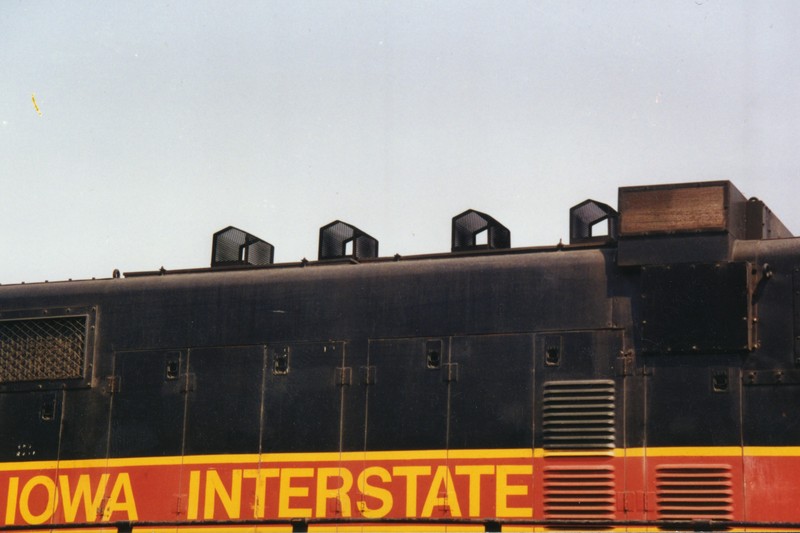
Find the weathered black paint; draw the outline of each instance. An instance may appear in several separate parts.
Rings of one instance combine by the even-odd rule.
[[[63,387],[62,383],[25,384],[0,391],[0,461],[220,453],[543,446],[541,405],[545,384],[556,380],[609,379],[616,385],[615,446],[742,445],[797,444],[800,422],[796,409],[798,385],[762,377],[772,372],[795,372],[800,244],[796,239],[733,241],[731,255],[681,264],[686,255],[677,248],[674,263],[663,255],[665,236],[658,236],[659,264],[617,266],[617,244],[611,239],[550,248],[475,251],[419,257],[212,269],[132,275],[123,278],[0,287],[0,320],[68,308],[93,309],[87,385]],[[38,452],[35,457],[18,447],[23,443]],[[748,383],[747,372],[761,373]]]

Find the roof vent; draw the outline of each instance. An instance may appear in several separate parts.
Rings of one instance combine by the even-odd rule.
[[[215,233],[213,237],[211,268],[216,267],[236,265],[254,265],[258,266],[272,264],[274,257],[274,246],[252,235],[232,226],[230,226]]]
[[[570,243],[576,243],[611,240],[616,240],[618,237],[618,224],[619,216],[616,210],[605,204],[589,199],[575,206],[570,209]],[[606,232],[597,235],[593,235],[595,226],[607,220]]]
[[[318,259],[320,260],[350,257],[357,259],[378,257],[378,241],[374,238],[352,225],[337,220],[320,228],[319,247]]]
[[[468,210],[452,218],[452,233],[451,252],[481,249],[501,249],[510,248],[510,231],[491,216],[474,210]],[[478,237],[485,232],[486,238],[485,244],[479,244]]]

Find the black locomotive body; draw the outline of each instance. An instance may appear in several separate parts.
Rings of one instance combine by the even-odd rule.
[[[470,210],[454,219],[452,253],[409,257],[377,257],[377,240],[338,220],[321,230],[319,261],[273,265],[271,246],[233,227],[216,234],[211,269],[133,273],[109,279],[0,286],[0,530],[213,531],[491,530],[606,529],[618,530],[800,528],[800,411],[800,244],[758,199],[746,200],[728,181],[620,189],[619,212],[591,200],[572,208],[570,245],[511,249],[507,229],[486,214]]]

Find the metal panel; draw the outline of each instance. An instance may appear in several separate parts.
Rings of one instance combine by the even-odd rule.
[[[319,343],[272,344],[267,347],[267,361],[265,373],[264,410],[264,430],[262,438],[262,452],[303,452],[340,450],[340,424],[342,400],[340,387],[337,383],[337,372],[344,364],[344,344],[340,342]]]
[[[373,382],[368,385],[367,398],[367,425],[366,450],[424,449],[442,449],[446,448],[448,377],[452,375],[447,372],[449,360],[449,339],[412,338],[404,339],[372,340],[369,345],[368,365],[374,368]],[[441,348],[439,364],[431,364],[430,350],[436,349],[430,340],[438,341]]]
[[[647,353],[684,353],[739,352],[754,349],[752,297],[750,266],[745,262],[732,263],[706,263],[643,267],[641,295],[642,315],[641,325],[642,350]]]
[[[623,331],[608,330],[549,332],[536,334],[535,343],[536,393],[536,432],[535,436],[536,446],[559,453],[572,450],[584,455],[587,448],[605,456],[616,447],[621,447],[625,440],[624,430],[625,378],[624,366],[617,362],[623,352]]]
[[[41,461],[58,459],[61,429],[61,416],[63,404],[63,391],[48,391],[46,392],[30,392],[26,394],[0,394],[0,462]]]
[[[533,417],[532,413],[533,377],[533,336],[529,334],[456,337],[452,341],[452,361],[458,365],[458,379],[450,381],[449,448],[526,448],[532,446]]]
[[[115,375],[111,387],[113,391],[111,419],[110,457],[147,456],[173,456],[182,454],[183,426],[186,394],[186,353],[181,351],[143,351],[139,352],[124,352],[115,354]]]
[[[185,441],[184,454],[251,453],[258,451],[261,425],[261,408],[263,384],[264,346],[244,346],[240,347],[198,348],[189,350],[188,382]]]
[[[617,364],[624,351],[623,330],[601,330],[544,332],[536,334],[535,345],[536,392],[536,448],[544,448],[543,458],[535,460],[535,472],[539,471],[544,518],[574,524],[570,529],[585,530],[587,520],[609,520],[615,518],[618,498],[625,490],[625,471],[618,472],[614,449],[625,445],[625,364]]]
[[[67,459],[82,459],[88,457],[107,457],[108,451],[109,422],[111,395],[103,394],[101,386],[93,388],[68,389],[64,394],[63,414],[61,420],[61,442],[59,458],[63,460]]]
[[[647,446],[697,446],[701,445],[738,446],[741,442],[741,424],[740,401],[742,390],[741,380],[736,378],[738,361],[738,356],[708,355],[689,358],[667,358],[655,355],[646,357],[647,373],[646,409],[647,413]],[[729,378],[720,381],[719,375]]]

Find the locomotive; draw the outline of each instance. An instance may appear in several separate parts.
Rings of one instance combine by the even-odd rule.
[[[113,274],[109,279],[0,285],[0,531],[202,532],[207,531],[523,531],[800,530],[800,243],[761,200],[744,196],[728,181],[619,188],[618,209],[589,199],[570,209],[570,243],[544,247],[511,248],[510,231],[490,215],[472,209],[453,217],[450,253],[380,257],[376,238],[338,219],[320,229],[318,260],[275,264],[273,245],[235,227],[214,234],[210,268]]]

